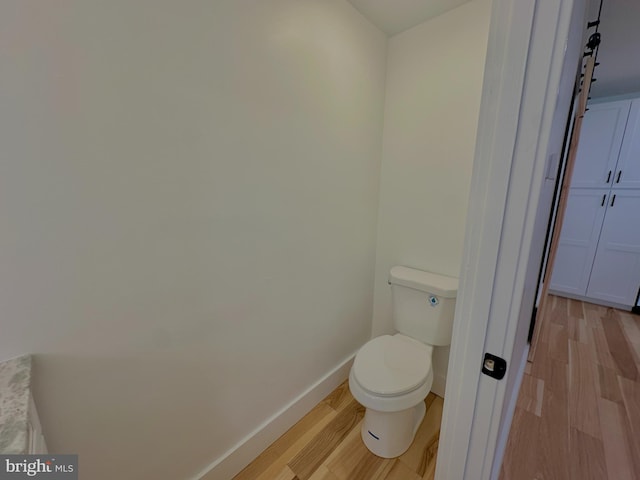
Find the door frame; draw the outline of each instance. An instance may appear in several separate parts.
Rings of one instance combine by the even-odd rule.
[[[465,239],[447,382],[439,451],[436,467],[436,480],[493,480],[498,476],[528,349],[523,352],[513,352],[517,337],[527,336],[531,312],[523,302],[526,291],[525,279],[534,268],[537,279],[541,260],[531,261],[532,238],[544,177],[551,126],[556,110],[557,96],[570,26],[577,21],[584,22],[587,7],[586,0],[493,0],[491,10],[491,21]],[[515,380],[508,391],[506,378],[499,381],[480,373],[484,352],[490,352],[508,360],[508,374],[515,374]]]

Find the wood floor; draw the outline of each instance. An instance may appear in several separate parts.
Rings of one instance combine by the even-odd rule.
[[[640,317],[627,312],[553,296],[548,303],[547,318],[540,333],[538,348],[533,364],[528,364],[519,395],[501,474],[501,480],[640,480]]]
[[[365,410],[352,398],[346,381],[275,442],[232,480],[417,480],[434,478],[443,404],[443,399],[430,393],[426,400],[427,412],[411,447],[401,456],[395,459],[382,459],[368,451],[360,437],[360,428]]]

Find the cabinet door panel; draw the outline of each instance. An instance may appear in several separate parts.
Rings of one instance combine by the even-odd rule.
[[[573,175],[571,181],[571,188],[608,188],[614,180],[616,168],[631,102],[631,100],[590,105],[584,117]]]
[[[614,201],[613,206],[608,206],[587,291],[587,297],[619,303],[630,307],[635,304],[637,294],[640,287],[640,191],[633,190],[613,189],[611,193],[611,198],[609,205]]]
[[[589,281],[589,277],[595,254],[608,199],[608,190],[598,189],[570,189],[566,212],[561,232],[555,263],[552,274],[550,288],[555,291],[585,296]]]
[[[613,184],[614,188],[640,188],[640,100],[633,100],[622,145]]]

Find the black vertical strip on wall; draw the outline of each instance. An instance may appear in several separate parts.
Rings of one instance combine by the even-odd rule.
[[[640,315],[640,289],[639,287],[638,293],[635,304],[632,308],[631,312]]]
[[[554,224],[556,207],[559,200],[557,194],[560,187],[566,164],[566,160],[568,151],[566,147],[571,138],[573,123],[573,111],[576,98],[581,86],[580,76],[584,65],[582,60],[578,67],[577,77],[575,89],[568,115],[567,124],[565,128],[565,135],[562,149],[563,157],[559,163],[556,178],[556,183],[553,197],[554,199],[549,220],[543,253],[535,296],[536,302],[541,283],[547,266],[544,260],[547,254],[548,246],[552,236],[554,228],[561,228],[561,226]],[[527,340],[529,344],[531,343],[535,327],[538,308],[534,303]],[[603,4],[605,0],[600,0],[597,20],[588,23],[587,29],[595,27],[595,33],[598,33]],[[594,48],[589,52],[585,53],[584,56],[593,55],[596,61],[600,42],[598,41]],[[640,315],[640,305],[637,304],[640,300],[640,290],[639,290],[636,305],[632,308],[632,312]],[[551,271],[549,273],[547,281],[551,281]]]

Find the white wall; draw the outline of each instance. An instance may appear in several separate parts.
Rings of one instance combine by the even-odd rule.
[[[373,327],[373,336],[393,332],[390,291],[387,282],[390,267],[399,264],[452,276],[459,276],[468,196],[474,151],[489,26],[490,0],[475,0],[391,38],[388,47],[384,137],[379,212]],[[449,348],[441,348],[434,353],[434,392],[443,392]]]
[[[13,0],[0,3],[0,303],[2,314],[0,357],[36,352],[35,395],[52,452],[79,453],[83,477],[94,479],[183,479],[198,472],[358,348],[370,337],[384,93],[386,38],[343,0],[317,2],[234,0],[176,2],[172,0],[107,1],[63,0],[55,2]],[[387,160],[392,151],[394,135],[387,134]]]

